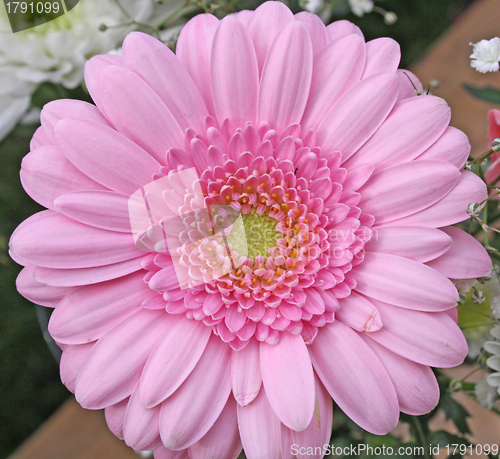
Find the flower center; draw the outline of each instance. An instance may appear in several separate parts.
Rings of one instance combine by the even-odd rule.
[[[278,222],[274,219],[267,215],[259,215],[253,207],[248,214],[242,214],[242,225],[234,224],[233,230],[227,239],[228,241],[238,253],[242,254],[247,253],[248,258],[254,258],[258,256],[269,257],[268,249],[277,246],[277,239],[284,236],[275,229]]]
[[[138,192],[132,210],[143,199],[149,201],[140,213],[143,225],[133,230],[139,248],[153,252],[142,265],[148,270],[145,280],[153,291],[150,304],[160,308],[163,301],[167,312],[202,321],[235,350],[242,349],[252,337],[270,344],[277,343],[281,333],[299,333],[307,344],[313,341],[319,328],[332,321],[339,306],[338,299],[347,297],[356,284],[350,273],[352,268],[363,261],[363,247],[370,235],[373,219],[359,208],[360,195],[343,186],[349,171],[341,167],[340,152],[323,152],[316,146],[314,132],[301,137],[301,126],[292,125],[279,135],[265,122],[256,128],[249,123],[244,128],[235,128],[227,119],[219,129],[208,119],[206,135],[186,131],[186,151],[170,150],[167,155],[168,165],[153,176],[154,182]],[[192,152],[190,146],[195,143],[204,151]]]

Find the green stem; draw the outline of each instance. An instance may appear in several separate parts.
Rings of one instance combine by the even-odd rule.
[[[484,313],[480,310],[471,305],[468,301],[467,303],[464,304],[464,306],[473,310],[478,314],[490,320],[494,320],[494,318],[489,315]]]
[[[186,8],[186,5],[183,5],[180,7],[172,13],[160,23],[155,26],[157,27],[155,28],[160,29],[167,24],[180,13]]]
[[[488,223],[488,205],[487,202],[483,209],[483,222],[486,227]],[[490,245],[489,242],[488,230],[486,228],[484,231],[484,243],[485,247],[488,247]]]
[[[489,151],[478,157],[469,162],[469,166],[486,159],[490,156],[495,152],[493,149],[490,149]]]
[[[463,383],[464,382],[471,376],[477,372],[483,369],[485,367],[479,366],[473,370],[464,376],[464,377],[459,381]]]
[[[418,416],[413,416],[412,418],[414,426],[418,439],[418,441],[423,448],[424,452],[424,459],[433,459],[433,457],[430,453],[429,448],[429,442],[422,427],[421,422]]]

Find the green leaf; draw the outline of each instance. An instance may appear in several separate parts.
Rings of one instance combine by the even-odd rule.
[[[478,99],[486,101],[492,103],[500,105],[500,90],[495,88],[491,86],[480,87],[464,83],[463,86],[472,96]]]
[[[461,434],[470,434],[471,432],[467,424],[467,419],[470,415],[464,407],[451,396],[447,391],[442,394],[441,400],[439,405],[444,411],[447,419],[451,419]]]
[[[438,430],[440,431],[435,431],[431,433],[431,437],[430,437],[432,445],[445,446],[455,444],[463,444],[467,446],[471,444],[466,438],[453,434],[444,430]]]

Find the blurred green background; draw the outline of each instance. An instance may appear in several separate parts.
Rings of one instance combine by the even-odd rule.
[[[29,141],[37,126],[18,126],[0,145],[0,274],[2,319],[0,323],[0,391],[2,395],[0,406],[0,458],[5,458],[20,444],[71,395],[60,382],[57,364],[47,347],[37,320],[35,307],[17,293],[14,281],[21,268],[8,257],[8,239],[18,224],[41,208],[24,193],[19,180],[19,171],[22,158],[29,150]],[[385,25],[381,15],[373,13],[360,18],[348,13],[342,17],[353,21],[362,28],[367,40],[383,36],[390,36],[400,43],[402,50],[402,67],[408,68],[422,57],[432,44],[474,0],[387,0],[375,2],[381,7],[398,15],[398,21],[392,26]],[[33,104],[41,107],[48,100],[65,97],[86,98],[85,93],[80,89],[72,92],[49,85],[43,85],[34,96]],[[248,1],[239,3],[235,0],[229,3],[237,8],[257,6]],[[292,4],[298,11],[298,3]]]

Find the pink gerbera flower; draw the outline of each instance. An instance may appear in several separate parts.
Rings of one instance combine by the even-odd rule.
[[[22,185],[35,200],[48,208],[23,222],[11,237],[12,258],[25,266],[18,279],[18,290],[33,302],[55,308],[48,330],[62,347],[61,378],[84,408],[104,409],[110,429],[134,449],[155,449],[155,458],[236,458],[243,447],[249,459],[292,457],[292,447],[320,447],[330,439],[333,401],[362,428],[381,435],[396,427],[400,411],[414,415],[426,414],[438,403],[439,389],[431,367],[449,367],[461,364],[468,350],[456,320],[457,291],[450,279],[468,279],[488,275],[492,263],[482,246],[465,232],[450,226],[467,218],[468,204],[485,200],[486,187],[474,173],[462,169],[471,148],[464,134],[448,126],[451,112],[444,101],[434,96],[416,96],[408,76],[397,70],[400,56],[397,42],[383,38],[366,43],[358,28],[344,20],[325,27],[316,15],[306,13],[292,14],[281,2],[266,2],[254,12],[246,11],[219,21],[212,15],[198,15],[185,26],[179,38],[176,55],[152,37],[134,32],[123,43],[123,56],[97,56],[86,65],[86,84],[96,105],[62,99],[46,105],[21,172]]]
[[[488,146],[489,148],[495,139],[500,138],[500,110],[496,109],[491,109],[488,113]],[[485,173],[485,179],[488,184],[498,186],[498,182],[500,179],[500,153],[493,153],[490,158],[491,164]],[[499,199],[498,194],[493,191],[492,195],[495,199]]]

